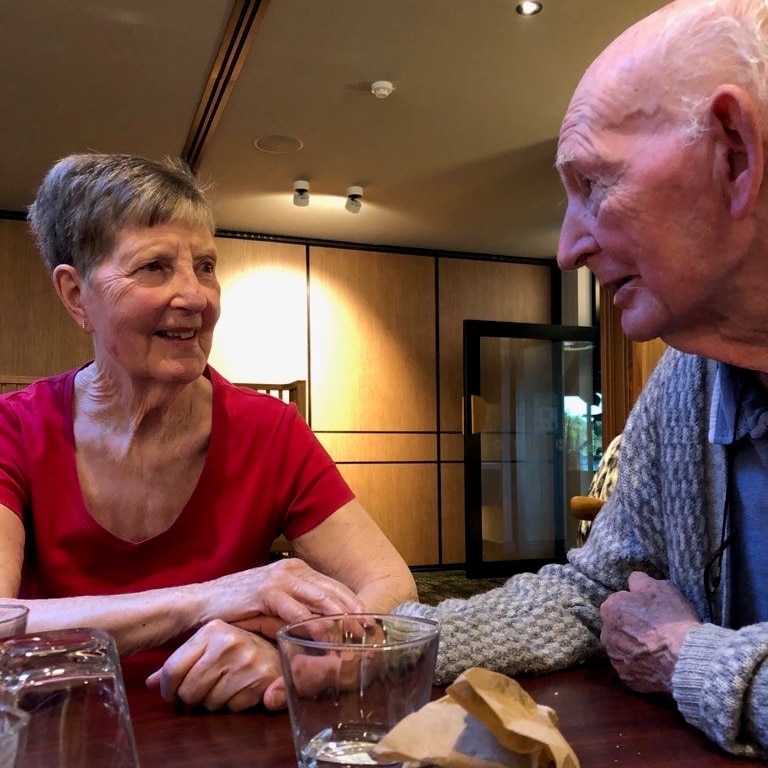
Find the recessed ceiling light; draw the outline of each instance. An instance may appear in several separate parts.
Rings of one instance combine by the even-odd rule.
[[[300,151],[304,146],[302,141],[294,137],[283,135],[267,135],[255,139],[253,143],[256,148],[264,152],[275,154],[288,154]]]
[[[517,13],[524,16],[531,16],[539,13],[542,9],[542,3],[531,0],[524,0],[516,6]]]

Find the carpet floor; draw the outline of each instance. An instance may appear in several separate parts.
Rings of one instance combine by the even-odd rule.
[[[417,586],[420,602],[431,605],[435,605],[442,600],[448,598],[465,598],[500,586],[508,579],[504,578],[494,578],[468,579],[464,570],[452,569],[450,570],[420,571],[414,571],[413,575]]]

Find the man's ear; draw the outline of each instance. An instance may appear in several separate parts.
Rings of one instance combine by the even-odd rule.
[[[87,313],[82,302],[82,287],[83,279],[72,265],[58,265],[54,270],[52,275],[54,287],[63,305],[79,327],[88,331],[88,322]]]
[[[764,177],[764,162],[763,139],[759,117],[754,100],[742,89],[734,85],[722,85],[715,91],[710,101],[709,114],[710,126],[717,140],[721,141],[722,153],[718,153],[718,167],[716,171],[722,174],[722,183],[730,202],[731,215],[736,219],[746,218],[754,208]]]

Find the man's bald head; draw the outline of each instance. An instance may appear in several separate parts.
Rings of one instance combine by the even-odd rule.
[[[748,93],[765,113],[768,102],[768,0],[675,0],[626,30],[603,51],[586,71],[574,95],[574,101],[583,97],[582,90],[616,89],[636,111],[655,111],[661,109],[690,120],[692,136],[699,132],[703,104],[718,86],[726,83],[738,86]]]

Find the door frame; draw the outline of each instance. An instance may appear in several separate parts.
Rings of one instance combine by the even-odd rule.
[[[593,363],[593,380],[596,392],[599,383],[600,339],[599,328],[594,326],[572,326],[465,319],[463,323],[463,400],[462,429],[464,448],[464,473],[465,567],[469,578],[505,576],[520,572],[534,570],[547,563],[563,561],[565,557],[560,558],[483,561],[482,544],[482,470],[480,433],[472,434],[472,396],[481,394],[480,361],[480,341],[482,337],[533,339],[556,341],[590,342],[594,344]],[[555,461],[556,482],[555,504],[563,501],[562,461]]]

